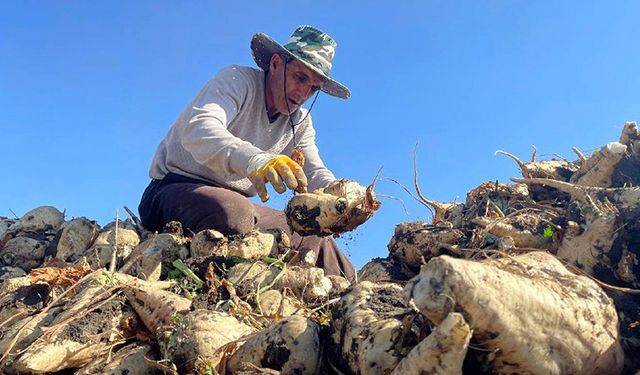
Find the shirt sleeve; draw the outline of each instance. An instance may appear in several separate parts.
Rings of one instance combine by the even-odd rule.
[[[181,138],[182,146],[191,154],[195,161],[222,176],[228,176],[233,174],[245,177],[248,161],[252,156],[263,151],[248,142],[236,137],[227,130],[227,126],[236,116],[241,109],[254,88],[250,79],[237,69],[229,67],[222,70],[211,80],[204,87],[192,103],[191,113]]]
[[[326,167],[320,156],[315,137],[315,130],[312,125],[311,116],[309,115],[307,119],[308,122],[301,133],[301,139],[297,146],[302,148],[304,154],[305,160],[303,169],[308,180],[308,190],[311,191],[325,187],[336,180],[336,178],[332,172]]]

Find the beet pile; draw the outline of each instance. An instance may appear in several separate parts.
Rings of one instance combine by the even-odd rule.
[[[509,184],[486,182],[469,192],[465,203],[441,203],[423,199],[433,210],[433,222],[399,223],[388,245],[389,257],[370,261],[359,273],[359,281],[351,286],[345,278],[327,275],[315,265],[315,255],[293,248],[287,234],[279,231],[255,232],[243,237],[226,237],[212,228],[187,237],[178,223],[168,224],[163,233],[150,233],[130,219],[102,226],[84,217],[65,220],[64,214],[52,206],[37,207],[19,219],[0,218],[0,372],[10,374],[40,373],[115,374],[462,374],[608,374],[635,373],[640,367],[640,131],[635,123],[626,123],[619,141],[607,144],[587,158],[576,149],[577,160],[522,161],[509,153],[499,152],[515,160],[523,175]]]

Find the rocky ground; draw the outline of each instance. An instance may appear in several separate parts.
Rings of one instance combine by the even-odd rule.
[[[522,161],[509,153],[499,152],[515,160],[523,174],[511,184],[483,183],[468,193],[465,203],[439,203],[417,195],[433,212],[433,222],[399,223],[388,245],[388,258],[372,260],[360,271],[358,281],[352,285],[344,278],[326,275],[315,265],[315,255],[295,250],[285,232],[256,232],[244,237],[227,237],[212,229],[185,237],[179,224],[168,225],[163,233],[148,233],[134,220],[117,221],[102,227],[87,217],[68,219],[56,207],[38,207],[18,219],[0,218],[0,372],[8,374],[42,373],[81,374],[490,374],[634,374],[640,367],[640,134],[635,123],[627,123],[618,142],[609,143],[587,157],[576,150],[577,160]],[[349,201],[350,210],[332,210],[335,219],[351,230],[350,215],[376,211],[369,194],[365,199]]]

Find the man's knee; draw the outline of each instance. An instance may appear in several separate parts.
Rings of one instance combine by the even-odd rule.
[[[247,198],[236,192],[222,188],[190,183],[176,183],[163,186],[153,192],[152,196],[144,198],[141,204],[141,211],[147,211],[146,220],[149,224],[153,224],[151,230],[160,230],[165,223],[172,221],[179,221],[187,233],[191,232],[196,233],[205,229],[214,229],[227,234],[245,234],[253,229],[256,221],[256,213],[252,203]]]
[[[225,209],[211,212],[201,219],[197,226],[197,231],[208,229],[214,229],[219,231],[226,235],[243,235],[248,233],[255,228],[256,218],[256,213],[253,207],[249,201],[245,199],[244,202],[241,200],[236,201],[232,204],[226,205]]]
[[[256,213],[252,203],[247,198],[236,192],[222,188],[201,186],[194,190],[193,209],[195,210],[192,230],[215,229],[227,235],[238,234],[245,234],[249,232],[254,228],[256,220]]]

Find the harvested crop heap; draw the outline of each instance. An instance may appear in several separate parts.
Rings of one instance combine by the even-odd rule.
[[[620,141],[608,144],[587,158],[576,150],[579,159],[522,162],[514,156],[500,151],[518,162],[523,176],[513,184],[485,183],[469,192],[465,203],[440,203],[421,198],[434,211],[433,222],[400,223],[388,245],[389,257],[370,261],[359,273],[359,281],[354,285],[314,267],[314,254],[300,254],[282,231],[256,232],[242,238],[226,237],[212,229],[184,238],[179,225],[167,225],[165,233],[151,234],[129,220],[102,227],[85,217],[65,221],[63,213],[52,207],[38,207],[18,219],[0,219],[0,372],[10,374],[61,372],[83,374],[221,373],[236,374],[454,374],[458,373],[547,374],[607,374],[634,373],[640,366],[640,220],[640,134],[634,122],[625,125]]]

